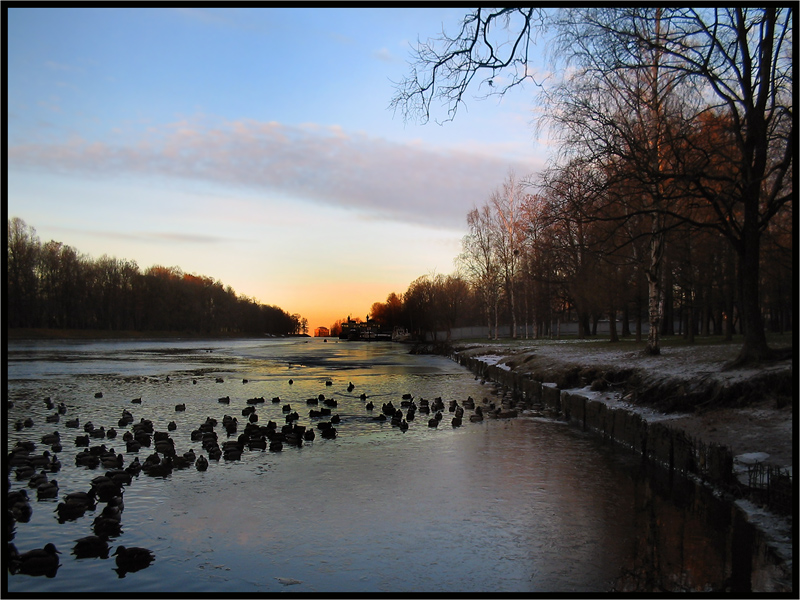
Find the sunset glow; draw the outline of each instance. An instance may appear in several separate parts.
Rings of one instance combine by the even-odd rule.
[[[395,82],[407,71],[408,45],[459,24],[459,9],[13,9],[9,10],[8,103],[8,214],[33,226],[42,242],[54,239],[96,258],[105,255],[136,261],[141,269],[158,264],[213,278],[247,296],[306,318],[310,331],[350,315],[365,318],[372,305],[424,274],[453,272],[469,209],[485,201],[511,168],[523,175],[539,170],[546,159],[532,128],[533,91],[518,89],[499,100],[474,101],[453,123],[406,124],[388,108]]]

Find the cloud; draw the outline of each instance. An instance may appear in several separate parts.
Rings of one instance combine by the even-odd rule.
[[[238,241],[233,238],[200,234],[188,234],[180,232],[119,231],[109,231],[93,229],[78,229],[55,225],[49,228],[54,232],[64,232],[70,234],[78,234],[84,237],[91,237],[108,238],[116,240],[123,239],[136,242],[152,243],[156,242],[184,244],[194,244],[205,246],[212,244],[225,244]]]
[[[76,137],[59,144],[19,144],[8,147],[9,165],[22,168],[101,177],[133,176],[178,178],[282,194],[304,200],[358,211],[371,218],[390,219],[445,228],[462,229],[468,209],[485,202],[492,190],[498,188],[511,167],[519,174],[529,173],[531,165],[517,164],[483,153],[400,143],[361,134],[351,134],[339,128],[309,124],[290,126],[275,122],[241,120],[210,126],[190,121],[181,121],[144,134],[135,143],[113,144]]]
[[[373,52],[373,56],[377,59],[383,62],[390,62],[388,63],[396,62],[400,62],[400,59],[391,53],[387,48],[383,47]]]

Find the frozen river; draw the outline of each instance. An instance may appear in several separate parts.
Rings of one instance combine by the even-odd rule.
[[[725,547],[724,517],[708,527],[709,499],[698,500],[697,490],[681,492],[679,503],[660,495],[636,460],[558,422],[529,416],[471,423],[466,409],[463,426],[454,429],[447,407],[438,429],[427,426],[429,415],[418,413],[406,432],[376,418],[387,401],[399,407],[404,393],[420,399],[496,401],[492,388],[446,357],[409,355],[403,345],[299,339],[186,341],[13,342],[8,347],[7,451],[21,440],[35,441],[37,454],[48,448],[41,440],[43,434],[60,431],[62,470],[48,475],[59,482],[60,494],[89,490],[91,481],[106,470],[75,466],[76,440],[86,421],[118,431],[116,439],[91,439],[122,452],[126,466],[138,455],[142,462],[154,449],[127,452],[117,422],[125,408],[138,420],[152,419],[155,431],[167,431],[170,420],[177,426],[170,434],[178,452],[206,453],[190,434],[209,417],[217,419],[220,444],[228,437],[221,425],[224,414],[237,418],[242,432],[248,399],[264,397],[256,409],[260,423],[285,424],[287,403],[309,429],[321,419],[309,417],[308,399],[323,395],[338,402],[331,412],[340,416],[336,439],[317,438],[279,452],[246,449],[239,460],[213,460],[205,473],[190,467],[159,478],[140,473],[125,490],[120,534],[108,540],[112,552],[119,545],[147,547],[157,556],[148,568],[119,577],[112,558],[77,558],[70,553],[76,539],[93,534],[92,523],[104,504],[73,521],[59,522],[54,512],[58,500],[40,500],[14,472],[8,473],[12,490],[28,488],[33,512],[29,522],[17,523],[13,541],[20,553],[53,542],[61,553],[61,565],[54,577],[7,574],[8,591],[47,595],[62,593],[202,593],[223,595],[232,593],[603,592],[627,585],[703,589],[724,587],[733,561]],[[67,407],[58,423],[47,422],[46,397]],[[34,425],[17,431],[14,424],[29,417]],[[81,428],[67,428],[66,420],[78,417]]]

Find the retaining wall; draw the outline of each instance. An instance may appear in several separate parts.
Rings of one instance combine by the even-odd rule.
[[[553,384],[536,381],[527,376],[456,353],[452,358],[484,379],[496,382],[511,392],[515,400],[524,402],[532,406],[539,406],[550,415],[567,421],[585,431],[595,432],[604,439],[621,445],[641,455],[644,459],[685,475],[693,475],[703,480],[725,487],[734,483],[733,456],[729,448],[715,444],[706,444],[699,440],[690,438],[683,430],[658,422],[649,422],[638,414],[624,409],[610,407],[604,402],[589,398],[581,393],[560,389]]]
[[[562,419],[583,430],[593,432],[612,443],[620,444],[641,456],[643,460],[664,467],[671,474],[677,473],[707,482],[713,486],[740,496],[744,494],[755,495],[772,487],[768,472],[765,485],[755,488],[739,484],[734,472],[734,456],[729,448],[691,438],[681,429],[659,422],[649,422],[639,414],[622,408],[615,408],[577,392],[559,389],[556,384],[537,382],[528,376],[454,352],[450,357],[484,379],[501,385],[510,392],[517,407],[538,408],[550,416]],[[792,560],[787,560],[783,552],[778,552],[764,533],[756,528],[756,538],[753,542],[750,582],[753,591],[792,591]],[[791,487],[791,476],[781,472],[771,479],[776,483],[783,482],[782,488]],[[793,506],[791,490],[783,490],[782,495],[788,496],[787,506]],[[754,481],[754,474],[750,472],[750,481]],[[755,476],[765,476],[760,471]]]

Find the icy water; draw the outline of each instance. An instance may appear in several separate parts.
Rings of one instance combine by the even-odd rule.
[[[49,477],[59,481],[60,494],[89,490],[91,480],[106,470],[75,466],[76,438],[86,421],[119,431],[116,439],[90,439],[123,452],[126,466],[137,455],[126,452],[117,423],[124,409],[153,422],[157,432],[173,421],[176,452],[206,453],[190,434],[209,417],[217,419],[220,444],[227,438],[221,424],[224,415],[237,417],[242,432],[248,398],[264,397],[265,403],[256,405],[260,424],[285,422],[284,404],[299,412],[301,425],[315,427],[305,400],[323,395],[337,400],[337,438],[315,440],[277,452],[246,449],[238,461],[211,461],[208,471],[176,470],[164,478],[140,474],[124,490],[123,532],[108,544],[150,548],[157,558],[148,568],[119,576],[113,558],[77,558],[70,553],[76,539],[92,534],[92,523],[104,504],[76,520],[59,523],[54,512],[58,500],[36,500],[35,491],[7,471],[12,490],[28,488],[33,512],[30,522],[16,524],[13,541],[20,553],[53,542],[62,554],[56,577],[5,574],[10,593],[136,593],[228,594],[232,593],[605,592],[634,579],[695,589],[720,588],[732,569],[722,516],[710,527],[691,510],[699,503],[693,491],[681,493],[682,503],[661,499],[633,459],[560,423],[532,417],[471,423],[467,409],[462,427],[454,428],[446,408],[439,428],[428,427],[428,415],[419,413],[406,432],[375,419],[385,401],[399,407],[403,393],[426,399],[496,401],[492,388],[446,357],[408,355],[403,345],[302,339],[193,341],[15,342],[8,345],[7,451],[22,439],[36,442],[36,454],[48,448],[40,442],[43,434],[60,431],[62,469]],[[46,396],[68,408],[58,423],[47,422]],[[17,431],[14,424],[28,416],[35,424]],[[80,429],[66,428],[66,420],[78,417]],[[143,447],[138,454],[142,461],[154,450]]]

